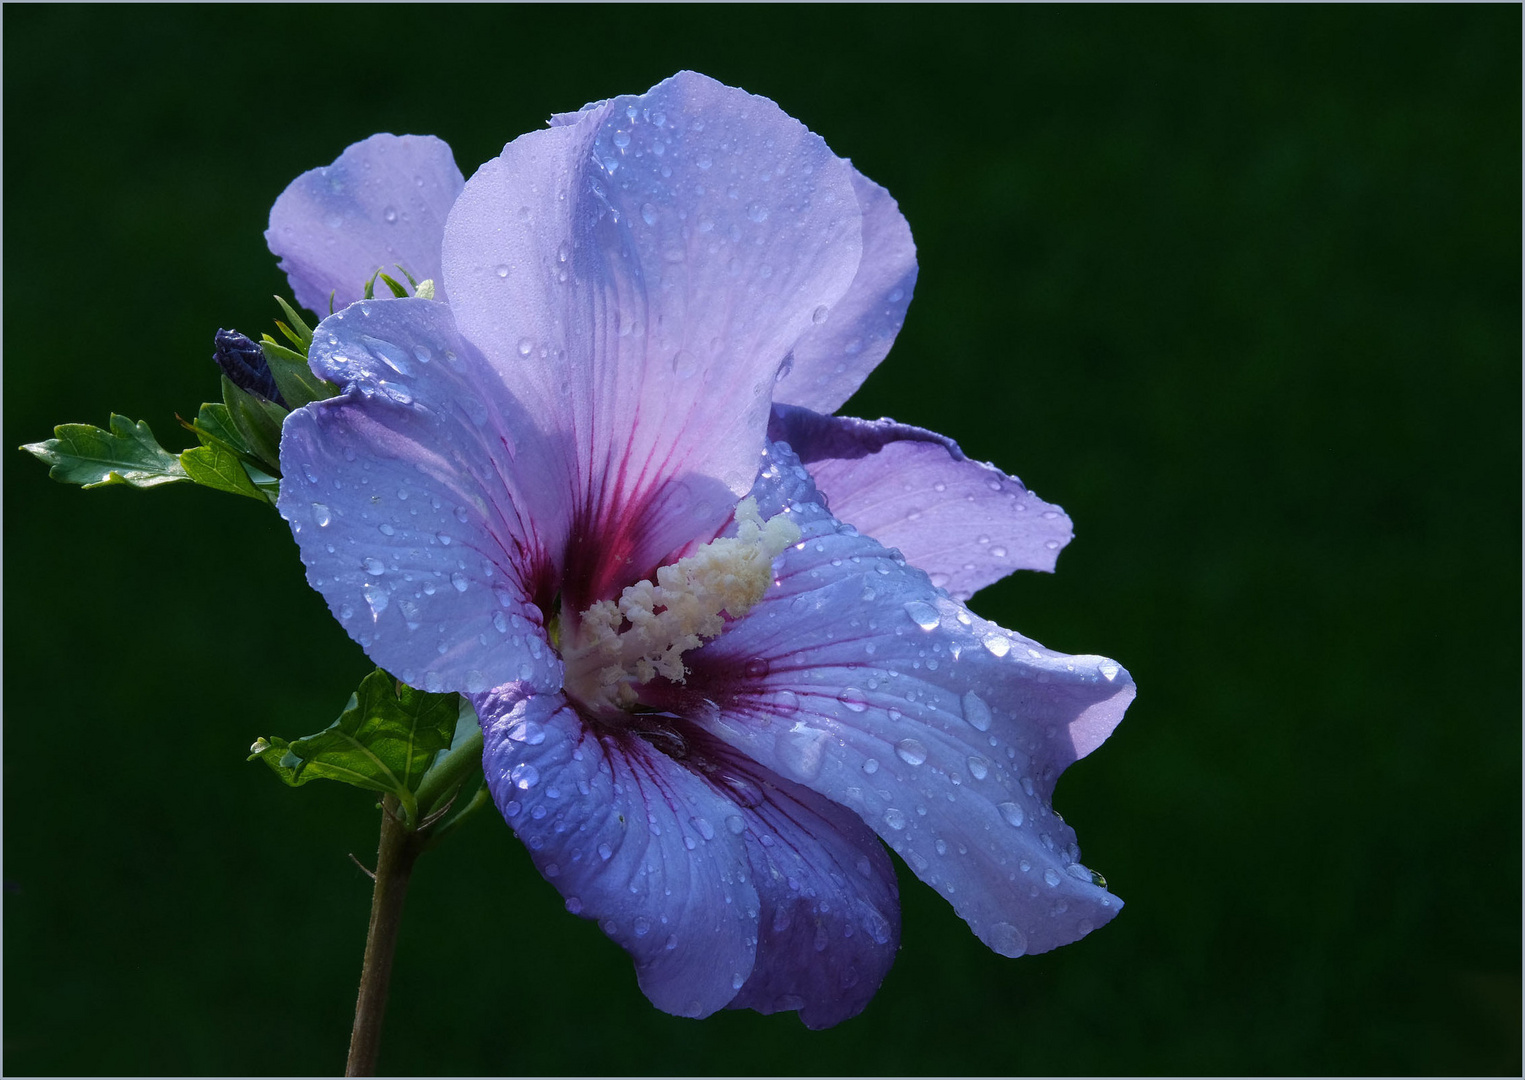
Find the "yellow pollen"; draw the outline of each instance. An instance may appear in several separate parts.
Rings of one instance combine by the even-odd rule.
[[[634,687],[660,676],[681,683],[688,674],[681,655],[719,636],[725,627],[723,615],[739,619],[761,599],[772,580],[772,561],[801,536],[800,530],[783,512],[763,522],[755,498],[747,497],[736,507],[737,536],[715,539],[684,558],[658,569],[655,583],[644,579],[624,589],[617,601],[599,600],[581,615],[574,646],[565,654],[569,687],[574,684],[587,705],[628,709],[638,700]]]

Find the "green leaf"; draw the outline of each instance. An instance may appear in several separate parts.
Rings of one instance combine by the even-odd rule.
[[[266,334],[261,343],[264,354],[281,395],[292,410],[315,401],[336,396],[339,390],[331,384],[313,374],[304,355],[282,346]]]
[[[393,294],[394,298],[406,298],[411,295],[407,289],[394,279],[385,273],[379,273],[379,277],[388,287]]]
[[[236,386],[225,374],[222,378],[222,392],[224,405],[231,423],[238,433],[242,444],[255,459],[269,472],[279,476],[279,444],[281,431],[287,412],[278,405]]]
[[[268,503],[267,496],[255,486],[238,457],[224,446],[213,443],[184,451],[180,457],[180,463],[188,477],[200,485],[223,491],[247,496]]]
[[[278,295],[273,298],[281,308],[290,326],[295,328],[296,334],[295,342],[305,354],[309,350],[313,339],[313,332],[292,306]],[[283,333],[289,328],[283,327]],[[278,320],[277,325],[283,326]]]
[[[176,455],[165,450],[158,444],[147,423],[112,414],[109,431],[85,424],[63,424],[54,428],[55,438],[21,447],[51,466],[50,477],[61,482],[78,484],[87,489],[115,484],[126,484],[143,489],[189,479]]]
[[[317,778],[336,780],[369,790],[394,794],[402,802],[413,827],[418,823],[416,791],[437,754],[451,745],[459,713],[459,697],[454,694],[431,694],[401,685],[380,668],[362,681],[338,720],[323,732],[290,742],[278,738],[258,739],[251,748],[250,760],[260,757],[286,784],[295,787]]]
[[[232,420],[229,408],[223,403],[203,403],[198,412],[197,419],[188,426],[203,445],[215,442],[239,453],[250,453],[250,448]]]

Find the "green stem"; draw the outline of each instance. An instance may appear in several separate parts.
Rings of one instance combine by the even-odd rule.
[[[368,935],[345,1076],[374,1076],[392,966],[404,903],[414,864],[423,847],[422,839],[400,818],[400,802],[390,793],[383,799],[381,830]]]

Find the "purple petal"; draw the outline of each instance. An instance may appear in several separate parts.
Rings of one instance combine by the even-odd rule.
[[[779,364],[810,326],[815,310],[835,304],[854,278],[861,250],[859,214],[849,166],[774,103],[685,72],[638,97],[618,98],[586,111],[571,123],[522,136],[472,176],[451,214],[444,247],[445,274],[460,328],[500,368],[529,412],[570,435],[578,456],[578,515],[589,536],[622,535],[632,548],[621,555],[634,578],[656,567],[679,544],[722,524],[751,485]]]
[[[715,703],[705,715],[707,729],[758,762],[857,812],[929,884],[948,899],[986,945],[1005,955],[1045,951],[1077,939],[1114,916],[1121,905],[1080,863],[1074,835],[1048,804],[1059,772],[1105,739],[1135,694],[1132,679],[1117,663],[1097,656],[1065,656],[979,618],[934,588],[925,575],[825,512],[804,469],[785,446],[776,443],[754,493],[765,516],[788,504],[803,540],[779,559],[777,587],[715,642],[695,654],[686,692]]]
[[[953,440],[910,425],[821,415],[804,409],[776,406],[769,437],[788,443],[808,467],[819,490],[827,496],[834,516],[884,544],[899,549],[907,561],[930,574],[932,583],[963,601],[981,588],[1020,568],[1052,572],[1059,552],[1073,536],[1072,524],[1063,510],[1036,497],[1017,479],[990,465],[968,460]]]
[[[817,313],[819,321],[794,347],[790,374],[781,380],[774,396],[776,401],[830,413],[841,406],[887,354],[904,321],[917,276],[916,251],[907,222],[887,190],[853,170],[853,182],[863,217],[861,262],[849,289],[835,305]]]
[[[585,726],[560,694],[528,696],[520,687],[503,687],[473,699],[484,733],[484,771],[497,807],[529,849],[537,868],[565,897],[568,910],[592,920],[633,957],[641,989],[658,1008],[683,1016],[704,1016],[728,1005],[751,976],[757,944],[758,895],[747,869],[743,823],[734,804],[711,785],[635,734],[596,734]]]
[[[401,282],[398,264],[419,280],[435,279],[437,299],[446,299],[441,280],[441,246],[447,214],[465,183],[447,144],[435,137],[378,134],[349,147],[332,165],[307,171],[291,183],[272,206],[266,238],[301,305],[321,315],[329,313],[331,293],[335,311],[362,298],[364,285],[379,268]]]
[[[768,1013],[798,1009],[802,1022],[813,1030],[832,1026],[863,1011],[892,965],[899,943],[900,919],[895,871],[882,844],[852,812],[771,773],[731,750],[717,747],[709,752],[720,765],[715,774],[725,780],[745,806],[747,854],[761,903],[756,965],[750,979],[729,1006]]]
[[[291,523],[310,582],[371,658],[409,684],[436,691],[480,691],[509,680],[525,680],[542,689],[560,687],[561,665],[547,643],[537,599],[546,600],[570,520],[563,504],[565,449],[539,432],[478,352],[455,332],[447,305],[414,298],[361,302],[321,322],[310,353],[314,371],[347,387],[345,395],[292,412],[282,431],[280,512]]]

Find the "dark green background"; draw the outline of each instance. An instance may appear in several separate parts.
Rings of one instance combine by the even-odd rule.
[[[374,131],[433,132],[450,141],[465,172],[550,114],[694,68],[775,99],[897,196],[919,242],[921,279],[899,344],[847,410],[946,431],[1069,509],[1078,531],[1055,576],[1019,575],[975,597],[980,612],[1064,650],[1109,653],[1132,669],[1141,694],[1118,734],[1061,782],[1056,801],[1128,910],[1083,944],[1016,962],[993,956],[904,867],[904,951],[863,1016],[814,1035],[789,1015],[676,1020],[644,1002],[624,954],[563,908],[501,821],[485,816],[421,863],[400,945],[382,1068],[417,1073],[1516,1073],[1521,1069],[1520,607],[1520,10],[1516,8],[511,8],[354,5],[337,8],[7,8],[4,14],[4,445],[44,439],[55,422],[146,418],[166,445],[186,445],[173,420],[215,393],[214,329],[266,330],[283,282],[261,239],[270,203],[290,179]],[[311,732],[333,719],[368,664],[304,583],[287,529],[269,509],[202,490],[69,490],[14,448],[4,455],[4,1071],[9,1073],[323,1073],[342,1066],[368,908],[368,883],[345,855],[372,856],[377,818],[365,796],[331,784],[289,791],[244,754],[254,735]]]

